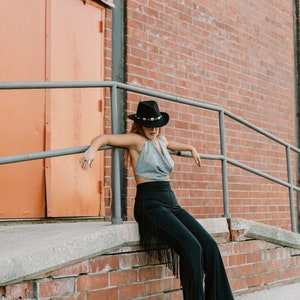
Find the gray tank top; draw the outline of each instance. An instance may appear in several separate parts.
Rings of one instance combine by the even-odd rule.
[[[144,145],[139,155],[136,167],[135,174],[140,177],[151,180],[165,181],[169,180],[169,175],[172,171],[174,166],[174,162],[172,160],[164,142],[161,138],[157,138],[162,152],[155,146],[151,140],[146,140]]]

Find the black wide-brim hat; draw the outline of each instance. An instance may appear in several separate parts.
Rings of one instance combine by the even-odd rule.
[[[137,123],[146,127],[153,128],[165,126],[169,121],[169,117],[168,113],[164,112],[160,112],[158,105],[156,101],[141,101],[143,102],[139,102],[136,114],[129,115],[128,118],[136,122]]]

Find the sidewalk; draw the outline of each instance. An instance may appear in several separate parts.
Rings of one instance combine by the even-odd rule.
[[[300,298],[300,282],[297,283],[285,285],[268,289],[269,290],[265,290],[254,292],[246,295],[242,295],[234,298],[236,299],[234,300],[299,300]]]

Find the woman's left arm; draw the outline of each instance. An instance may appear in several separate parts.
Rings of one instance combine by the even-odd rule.
[[[168,141],[168,140],[164,138],[166,143],[167,148],[174,151],[190,151],[192,156],[196,163],[200,168],[201,164],[201,159],[199,154],[195,148],[195,147],[192,146],[188,144],[185,144],[174,141]]]

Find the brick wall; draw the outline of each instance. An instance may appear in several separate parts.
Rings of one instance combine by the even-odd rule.
[[[221,107],[241,117],[293,145],[296,144],[295,96],[294,75],[293,12],[292,1],[273,1],[221,0],[216,2],[189,0],[182,1],[170,0],[157,1],[135,0],[127,0],[127,13],[126,60],[127,82],[130,84]],[[229,188],[229,205],[231,216],[252,219],[290,230],[289,202],[287,189],[238,169],[228,166]],[[172,176],[173,186],[181,204],[197,218],[218,217],[223,214],[221,169],[220,161],[204,160],[202,168],[198,169],[190,159],[175,157],[175,171]],[[286,159],[283,147],[226,117],[225,122],[227,150],[228,156],[268,174],[286,180]],[[218,113],[171,103],[157,99],[162,109],[169,112],[171,119],[164,132],[167,138],[195,145],[201,154],[220,154]],[[128,218],[131,221],[135,193],[132,172],[128,172],[128,196],[127,200]],[[110,154],[106,155],[106,193],[107,217],[110,213],[111,196],[110,167]],[[150,98],[128,92],[127,103],[128,114],[135,112],[138,101]],[[107,13],[107,41],[106,50],[109,58],[111,43],[111,11]],[[106,130],[110,133],[110,112],[108,99],[106,109]],[[296,156],[292,154],[294,184],[296,181]],[[106,78],[110,80],[111,61],[107,60]]]
[[[125,247],[113,253],[93,258],[41,275],[31,280],[6,286],[0,287],[0,294],[3,300],[51,300],[100,300],[111,299],[120,300],[141,298],[145,299],[166,300],[181,300],[182,296],[179,279],[173,277],[171,271],[164,266],[148,258],[145,253],[136,247]],[[238,295],[283,284],[299,281],[300,277],[300,251],[257,240],[249,240],[242,242],[233,242],[227,243],[219,239],[219,245],[234,294]]]
[[[299,267],[300,257],[300,251],[286,247],[279,246],[268,242],[256,240],[232,243],[220,246],[220,249],[224,256],[225,264],[226,265],[232,288],[235,292],[236,295],[264,289],[272,286],[276,286],[298,281],[300,277],[300,271]]]

